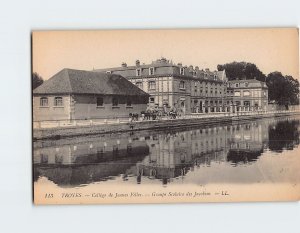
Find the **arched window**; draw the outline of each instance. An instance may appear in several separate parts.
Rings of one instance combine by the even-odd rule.
[[[63,98],[61,97],[55,97],[54,100],[54,106],[63,106]]]
[[[250,96],[250,92],[246,90],[244,92],[243,90],[243,95],[246,96]]]
[[[48,106],[48,98],[46,97],[41,97],[40,100],[40,106],[44,107]]]
[[[234,96],[240,96],[240,91],[235,91],[234,94]]]

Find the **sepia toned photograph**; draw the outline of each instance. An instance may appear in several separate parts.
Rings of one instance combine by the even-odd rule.
[[[273,201],[296,201],[300,199],[300,146],[299,69],[299,32],[297,28],[250,28],[242,29],[113,30],[77,31],[33,31],[31,40],[32,58],[32,138],[33,198],[35,204],[92,204],[234,202]]]

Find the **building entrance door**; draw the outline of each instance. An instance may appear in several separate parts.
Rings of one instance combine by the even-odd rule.
[[[185,114],[185,102],[183,101],[182,100],[181,105],[180,103],[182,113]]]

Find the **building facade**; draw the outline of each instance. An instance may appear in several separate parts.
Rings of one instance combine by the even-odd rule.
[[[248,111],[267,110],[268,104],[268,88],[265,82],[262,82],[255,79],[249,80],[236,80],[228,81],[227,86],[227,90],[228,102],[229,100],[234,108],[233,112],[234,111]]]
[[[102,119],[113,118],[128,117],[130,113],[139,113],[146,110],[149,97],[149,95],[124,78],[119,75],[100,73],[79,70],[67,69],[62,70],[33,91],[33,121],[61,120],[82,120],[104,118]]]
[[[121,67],[94,70],[94,72],[104,72],[112,74],[118,74],[124,77],[141,89],[149,94],[149,104],[165,111],[168,111],[172,108],[176,108],[177,111],[184,114],[193,113],[200,113],[225,111],[227,88],[227,80],[225,71],[211,71],[208,69],[200,70],[198,66],[184,66],[180,63],[176,64],[164,58],[155,60],[150,64],[141,64],[139,60],[137,60],[134,66],[128,66],[124,62]]]

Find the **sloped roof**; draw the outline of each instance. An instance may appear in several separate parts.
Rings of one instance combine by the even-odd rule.
[[[125,78],[119,75],[114,74],[110,74],[88,71],[79,70],[71,69],[63,69],[41,85],[33,91],[33,94],[96,94],[119,95],[128,95],[132,96],[141,95],[149,95],[137,87]]]
[[[229,84],[242,83],[247,83],[250,85],[247,87],[262,87],[267,88],[267,87],[266,83],[255,79],[244,79],[242,80],[232,80],[228,81]]]

